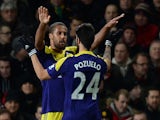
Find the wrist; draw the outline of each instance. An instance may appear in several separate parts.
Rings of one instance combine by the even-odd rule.
[[[45,28],[48,24],[43,22],[40,22],[39,26]]]
[[[30,57],[38,52],[37,51],[35,48],[31,50],[28,54]]]
[[[106,46],[112,47],[112,42],[110,40],[106,40],[105,43]]]

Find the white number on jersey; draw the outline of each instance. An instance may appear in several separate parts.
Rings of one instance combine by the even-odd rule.
[[[73,92],[71,96],[71,99],[77,100],[81,100],[85,97],[84,96],[85,93],[80,93],[80,92],[83,88],[85,84],[86,80],[86,77],[84,73],[82,72],[78,72],[80,71],[74,73],[74,78],[80,78],[80,84],[78,86]],[[96,100],[97,98],[97,94],[99,89],[98,86],[100,79],[100,72],[95,72],[95,73],[92,78],[89,84],[86,89],[86,93],[87,93],[91,93],[92,95],[92,100]]]

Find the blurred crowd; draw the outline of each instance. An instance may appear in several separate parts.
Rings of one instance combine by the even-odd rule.
[[[100,103],[100,107],[102,111],[103,120],[129,120],[129,117],[133,116],[133,120],[140,120],[139,116],[144,117],[143,120],[160,120],[160,28],[160,0],[1,0],[0,3],[0,120],[5,116],[7,120],[40,120],[41,110],[41,90],[42,92],[41,84],[35,74],[28,54],[18,41],[22,36],[29,37],[35,37],[35,33],[39,23],[37,10],[39,6],[43,6],[47,7],[51,16],[50,25],[54,22],[60,21],[65,23],[69,29],[67,46],[75,45],[75,31],[77,26],[84,22],[88,22],[92,24],[97,32],[107,23],[113,18],[123,13],[126,15],[121,19],[117,25],[110,29],[104,40],[94,52],[98,55],[103,55],[105,47],[105,40],[107,39],[112,41],[112,61],[111,70],[106,75],[99,93]],[[46,34],[46,44],[49,43],[49,39]]]

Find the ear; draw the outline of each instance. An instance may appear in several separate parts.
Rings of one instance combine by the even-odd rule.
[[[51,33],[50,32],[49,35],[48,35],[51,40],[53,35]]]
[[[79,45],[80,43],[80,41],[78,37],[77,42]]]
[[[76,34],[76,43],[79,44],[80,44],[80,41],[78,36]]]

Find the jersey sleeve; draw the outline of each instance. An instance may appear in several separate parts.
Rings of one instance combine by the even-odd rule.
[[[48,67],[47,70],[48,73],[53,79],[58,77],[59,75],[63,74],[63,73],[65,70],[65,65],[64,64],[68,57],[66,57],[61,59],[58,61],[58,62]]]

